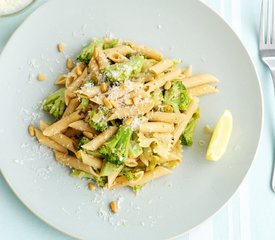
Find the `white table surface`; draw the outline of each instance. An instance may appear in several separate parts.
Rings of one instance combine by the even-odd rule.
[[[259,25],[259,20],[261,0],[204,0],[203,2],[212,8],[222,16],[232,27],[240,37],[249,52],[259,74],[264,96],[264,122],[263,131],[259,147],[252,168],[239,189],[233,197],[218,213],[196,228],[185,234],[177,240],[251,240],[271,240],[275,239],[275,193],[272,192],[270,186],[270,179],[273,163],[275,134],[274,95],[272,81],[269,73],[258,57],[257,42],[257,36]],[[0,174],[0,239],[10,240],[11,239],[39,239],[43,240],[50,239],[60,240],[73,239],[49,226],[31,213],[16,197]],[[15,15],[7,17],[0,17],[0,51],[4,46],[11,34],[22,21],[32,12],[46,0],[36,0],[32,5],[23,11]]]

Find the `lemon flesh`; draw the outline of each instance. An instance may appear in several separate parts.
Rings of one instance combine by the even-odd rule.
[[[224,112],[218,121],[216,125],[207,150],[206,157],[207,160],[218,161],[222,156],[226,150],[231,134],[233,125],[233,121],[231,112],[229,110],[225,110]]]

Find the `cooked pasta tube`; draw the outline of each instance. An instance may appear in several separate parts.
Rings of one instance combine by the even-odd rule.
[[[55,84],[58,85],[65,85],[66,80],[67,76],[64,74],[61,75],[56,79]]]
[[[98,177],[98,174],[89,166],[83,163],[76,158],[63,153],[58,151],[54,151],[56,160],[62,164],[69,166],[71,168],[72,168],[86,172]]]
[[[61,133],[58,133],[54,135],[49,137],[51,139],[57,143],[65,148],[66,148],[71,151],[74,152],[76,151],[76,145],[74,141],[72,139]],[[44,131],[49,125],[44,122],[45,121],[40,120],[40,127],[41,131]]]
[[[82,146],[82,148],[87,150],[94,151],[100,147],[114,135],[117,130],[117,127],[109,127],[109,128],[97,136],[89,142],[86,144]]]
[[[149,72],[150,71],[157,75],[163,72],[173,66],[174,64],[173,60],[168,59],[164,59],[162,60],[156,64],[149,68]]]
[[[176,79],[179,74],[180,76],[181,70],[179,68],[165,74],[162,78],[158,79],[156,79],[145,84],[144,87],[145,91],[150,92],[154,91],[155,90],[164,86],[167,81],[170,81]]]
[[[162,133],[173,132],[174,130],[174,124],[162,122],[145,122],[141,124],[139,129],[141,133],[142,132],[155,132]]]
[[[125,107],[116,109],[114,113],[108,118],[108,121],[116,119],[121,119],[127,117],[131,117],[136,116],[140,114],[144,115],[145,114],[149,112],[154,106],[154,102],[153,101],[150,101],[146,102],[141,102],[135,106],[134,105],[130,107]]]
[[[67,106],[69,104],[69,100],[75,95],[74,92],[74,91],[80,87],[83,82],[84,78],[86,77],[88,72],[87,73],[87,68],[85,68],[83,72],[76,80],[71,83],[65,91],[65,102]]]
[[[79,90],[75,91],[75,93],[79,96],[84,96],[88,98],[91,98],[99,94],[100,92],[101,94],[100,87],[98,86],[94,86],[96,87],[88,88],[83,88]]]
[[[217,93],[219,90],[215,87],[211,85],[207,84],[203,84],[205,85],[202,85],[188,89],[189,94],[193,96],[201,96],[213,93]]]
[[[76,110],[80,103],[79,102],[77,98],[74,98],[70,99],[69,103],[66,109],[63,114],[62,118],[63,118],[71,114]]]
[[[34,127],[34,132],[37,139],[41,144],[53,149],[59,151],[63,153],[68,153],[67,149],[62,146],[49,138],[48,137],[43,135],[43,133],[39,130],[35,128]]]
[[[108,183],[107,185],[109,189],[110,189],[113,183],[117,177],[118,175],[121,171],[123,167],[124,166],[119,166],[119,167],[115,169],[112,173],[113,174],[108,175]]]
[[[208,84],[211,83],[217,83],[219,80],[215,77],[213,75],[207,74],[202,74],[198,75],[195,75],[191,77],[189,77],[182,79],[182,81],[184,85],[187,89],[202,85]]]
[[[78,111],[77,111],[65,117],[49,126],[43,131],[43,134],[46,136],[52,136],[56,134],[61,132],[67,128],[68,128],[69,124],[73,122],[77,121],[84,118],[84,115],[82,114]]]
[[[69,127],[73,128],[80,131],[85,132],[83,131],[88,132],[95,133],[95,130],[92,129],[89,124],[82,120],[78,120],[78,121],[73,122],[69,124]]]
[[[95,47],[94,52],[95,59],[100,70],[104,69],[105,67],[109,65],[109,62],[105,54],[102,49],[96,48]]]
[[[136,167],[138,164],[136,159],[132,158],[129,158],[125,160],[125,165],[129,167]]]
[[[111,52],[113,53],[109,53],[108,56],[109,59],[116,63],[120,63],[124,62],[128,60],[129,59],[120,53],[118,52]]]
[[[140,54],[146,56],[148,58],[154,59],[158,61],[161,61],[163,59],[163,55],[160,53],[150,48],[143,46],[132,43],[130,43],[131,47]]]
[[[174,146],[175,146],[179,139],[181,134],[182,134],[185,128],[192,117],[193,115],[196,111],[198,107],[198,98],[193,98],[193,100],[189,106],[185,114],[186,114],[186,118],[182,122],[177,125],[173,133],[174,137],[173,147]]]
[[[105,49],[104,51],[108,58],[110,58],[108,57],[114,53],[118,53],[124,56],[126,56],[126,55],[135,53],[137,52],[130,47],[130,46],[125,45],[122,45],[118,46],[114,48]]]
[[[84,163],[94,168],[95,169],[100,169],[102,166],[102,159],[98,158],[88,154],[83,151],[80,150],[81,156],[81,158],[83,162]]]
[[[177,113],[159,112],[150,112],[146,114],[146,118],[147,117],[149,121],[163,122],[170,123],[178,123],[183,121],[185,117],[186,117],[184,113]]]

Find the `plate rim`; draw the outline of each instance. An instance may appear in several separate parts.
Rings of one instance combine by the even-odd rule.
[[[243,49],[254,71],[255,76],[257,80],[257,84],[260,97],[260,103],[261,109],[260,113],[261,117],[260,120],[260,124],[259,135],[257,141],[257,146],[255,150],[251,161],[249,165],[238,186],[229,198],[215,211],[201,222],[185,231],[179,234],[176,234],[168,238],[167,240],[175,239],[189,232],[194,230],[206,222],[211,218],[217,215],[236,194],[242,184],[248,176],[248,174],[251,170],[252,166],[255,161],[255,158],[259,150],[260,141],[261,141],[263,133],[264,115],[265,108],[263,100],[263,92],[258,70],[249,52],[244,43],[240,37],[230,24],[221,16],[221,14],[201,0],[197,0],[198,3],[202,5],[206,8],[220,20],[237,39],[239,44]],[[18,200],[35,216],[44,223],[56,230],[67,236],[82,240],[83,238],[75,234],[70,233],[61,227],[53,224],[45,218],[39,213],[35,210],[34,210],[18,195],[16,190],[3,171],[0,164],[0,171],[6,183]],[[23,20],[8,39],[5,45],[0,54],[0,67],[3,60],[3,56],[11,43],[11,41],[15,36],[20,28],[26,24],[30,18],[31,18],[52,1],[45,1]]]

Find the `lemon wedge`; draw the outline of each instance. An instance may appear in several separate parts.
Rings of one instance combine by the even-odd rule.
[[[233,121],[231,112],[229,110],[225,110],[224,112],[218,121],[216,125],[207,150],[206,157],[207,160],[218,161],[222,156],[226,150],[231,134],[233,125]]]

